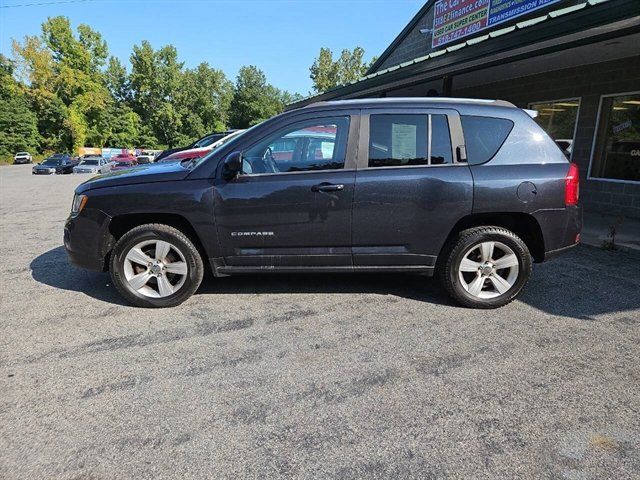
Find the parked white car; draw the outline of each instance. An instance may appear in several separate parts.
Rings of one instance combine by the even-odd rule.
[[[14,159],[14,164],[23,164],[32,163],[33,159],[31,154],[27,152],[19,152],[15,154]]]
[[[73,168],[73,174],[91,173],[90,174],[106,173],[110,171],[114,164],[114,162],[108,159],[97,156],[87,156],[81,160],[80,164],[79,164]]]
[[[146,164],[153,163],[155,160],[156,153],[152,151],[146,152],[143,151],[141,154],[136,156],[139,165],[140,164]]]

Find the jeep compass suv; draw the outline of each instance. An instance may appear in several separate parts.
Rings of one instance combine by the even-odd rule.
[[[268,272],[407,272],[437,275],[450,295],[465,307],[496,308],[515,299],[530,277],[533,262],[541,262],[578,243],[582,214],[578,205],[578,171],[527,112],[503,101],[451,99],[390,98],[319,103],[281,114],[250,129],[200,160],[146,165],[93,178],[78,186],[64,232],[64,243],[71,261],[84,268],[109,271],[118,290],[129,302],[142,307],[168,307],[180,304],[197,290],[206,267],[216,276]]]

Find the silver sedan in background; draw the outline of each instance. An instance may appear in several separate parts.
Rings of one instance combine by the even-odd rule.
[[[73,168],[73,174],[89,173],[91,174],[106,173],[110,171],[114,163],[108,159],[104,158],[100,156],[85,156],[78,165]]]

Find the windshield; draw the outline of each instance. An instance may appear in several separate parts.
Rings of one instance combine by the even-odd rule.
[[[241,131],[231,133],[219,141],[219,142],[220,143],[213,148],[218,148],[226,144],[235,138],[243,133],[242,129]]]
[[[95,159],[91,159],[89,160],[85,160],[81,162],[81,165],[98,165],[99,163],[99,161]]]
[[[62,163],[62,159],[61,158],[57,158],[51,157],[44,160],[42,164],[45,165],[56,166],[61,164]]]
[[[200,148],[208,146],[224,137],[224,134],[215,134],[206,137],[196,142],[193,146],[193,148]]]
[[[262,125],[263,121],[237,134],[238,135],[231,134],[231,139],[225,140],[224,145],[230,145],[235,144],[237,140],[245,136],[245,134],[254,130],[258,126]],[[197,166],[205,160],[209,158],[218,151],[218,147],[217,147],[202,157],[193,160],[192,166]]]
[[[29,155],[28,152],[19,152],[15,155],[20,156],[27,156]]]

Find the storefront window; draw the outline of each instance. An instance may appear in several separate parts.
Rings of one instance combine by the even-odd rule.
[[[580,102],[579,98],[570,99],[530,104],[529,108],[538,112],[538,115],[535,120],[557,144],[567,157],[571,158],[573,146],[574,136]]]
[[[640,92],[637,93],[602,97],[600,109],[596,141],[594,145],[590,177],[595,178],[631,181],[640,181]]]

